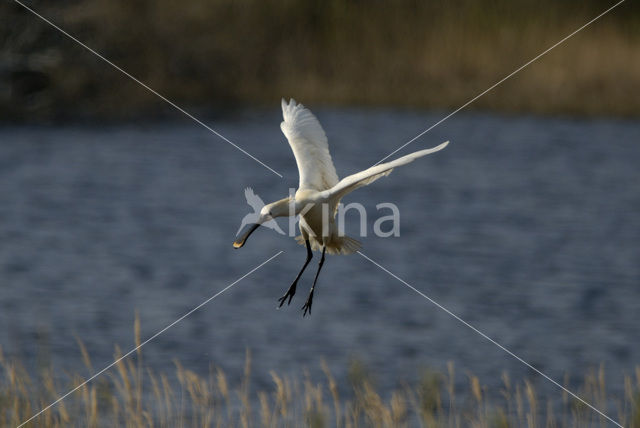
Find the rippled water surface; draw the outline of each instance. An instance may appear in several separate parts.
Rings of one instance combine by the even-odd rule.
[[[304,261],[305,251],[289,238],[265,229],[257,231],[245,247],[235,251],[231,244],[243,216],[249,212],[242,190],[250,185],[266,202],[281,198],[298,182],[293,156],[279,129],[279,111],[249,111],[209,121],[214,128],[282,174],[283,180],[202,128],[189,122],[128,124],[122,126],[0,127],[0,342],[4,353],[35,364],[39,359],[51,359],[58,369],[83,370],[76,337],[84,341],[97,369],[111,362],[116,343],[126,350],[133,346],[133,321],[137,310],[145,339],[279,251],[284,253],[145,346],[146,363],[157,371],[172,371],[175,358],[188,368],[205,374],[211,362],[223,367],[232,379],[241,375],[246,348],[252,351],[255,388],[271,386],[269,370],[300,375],[305,367],[316,373],[323,357],[338,377],[345,375],[349,359],[356,356],[369,365],[383,391],[415,378],[422,367],[445,370],[447,360],[455,363],[458,373],[473,372],[489,387],[498,386],[503,370],[517,378],[528,375],[543,389],[547,383],[490,342],[359,255],[328,258],[321,275],[311,317],[303,320],[300,309],[315,271],[315,262],[304,276],[292,306],[276,311],[277,298],[284,292]],[[614,395],[622,390],[621,380],[640,360],[640,122],[458,114],[397,154],[401,155],[451,139],[448,149],[404,167],[344,200],[364,202],[368,210],[368,232],[372,232],[379,202],[394,202],[401,211],[400,238],[363,238],[363,253],[521,357],[559,381],[567,371],[577,383],[587,369],[604,362]],[[407,111],[317,109],[317,114],[326,130],[340,177],[368,167],[439,119],[443,114]],[[357,235],[356,213],[352,211],[346,232]]]

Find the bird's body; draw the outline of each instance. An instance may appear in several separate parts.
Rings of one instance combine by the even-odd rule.
[[[325,253],[334,254],[350,254],[360,249],[360,243],[355,239],[341,235],[335,222],[335,217],[340,200],[347,194],[378,179],[391,173],[393,168],[409,163],[418,158],[443,149],[449,142],[445,142],[434,148],[418,151],[389,162],[377,165],[339,180],[331,158],[326,135],[317,119],[308,109],[292,100],[288,103],[282,99],[283,120],[281,128],[293,151],[299,171],[299,185],[295,195],[264,206],[260,212],[260,218],[248,231],[234,242],[234,248],[241,248],[248,237],[260,224],[264,224],[280,216],[300,215],[299,227],[301,235],[295,238],[307,247],[307,259],[302,269],[285,295],[280,298],[280,307],[288,298],[289,304],[295,293],[297,282],[311,259],[313,250],[322,250],[322,255],[318,270],[307,301],[303,307],[304,313],[310,312],[313,295],[319,273],[324,261]]]
[[[299,227],[301,234],[295,238],[299,243],[304,245],[305,241],[309,240],[313,251],[318,251],[325,247],[328,254],[350,254],[356,251],[360,248],[360,243],[356,240],[347,236],[341,236],[335,221],[335,209],[332,210],[331,202],[324,197],[322,193],[315,190],[307,189],[299,189],[295,195],[296,204],[302,206],[301,210]],[[306,211],[303,207],[308,207]]]

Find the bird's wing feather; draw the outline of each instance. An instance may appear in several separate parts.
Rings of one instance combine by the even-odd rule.
[[[365,186],[382,177],[390,174],[393,168],[407,164],[418,158],[441,150],[447,146],[449,142],[447,141],[435,147],[415,152],[386,163],[380,164],[344,178],[336,185],[330,189],[322,192],[320,196],[324,199],[331,201],[332,205],[336,206],[345,195],[361,187]]]
[[[282,107],[284,120],[281,124],[281,129],[288,141],[294,154],[299,172],[299,188],[321,191],[328,189],[336,185],[339,180],[330,155],[326,134],[316,117],[306,108],[292,99],[287,103],[283,98]]]

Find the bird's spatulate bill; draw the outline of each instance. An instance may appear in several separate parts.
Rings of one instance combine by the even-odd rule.
[[[237,249],[242,247],[245,243],[248,238],[248,237],[261,225],[256,223],[249,226],[249,229],[244,233],[233,243],[233,247]]]

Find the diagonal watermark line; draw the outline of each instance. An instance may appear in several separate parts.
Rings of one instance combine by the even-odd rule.
[[[164,101],[194,121],[243,153],[255,161],[281,178],[284,176],[279,173],[221,134],[187,111],[169,99],[159,93],[96,51],[75,37],[64,30],[54,23],[20,1],[18,0],[12,0],[37,17],[57,30],[102,60]]]
[[[468,101],[464,104],[435,123],[428,128],[417,135],[371,166],[376,166],[424,135],[425,134],[477,100],[531,64],[584,29],[623,3],[626,0],[621,0],[609,8],[553,45],[548,48],[494,84]]]
[[[370,262],[424,298],[484,338],[514,358],[564,391],[619,427],[624,428],[620,423],[608,416],[585,400],[566,388],[538,369],[478,329],[464,320],[454,313],[417,289],[384,267],[358,250],[357,253]]]
[[[66,393],[50,404],[20,424],[17,428],[20,428],[57,404],[73,393],[87,384],[118,363],[175,325],[193,313],[231,288],[245,278],[271,261],[285,251],[280,251],[236,280],[183,315],[144,341],[110,364],[91,376],[90,378]]]

